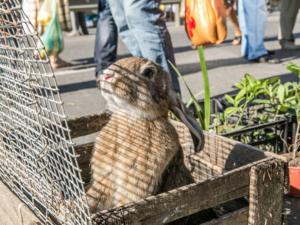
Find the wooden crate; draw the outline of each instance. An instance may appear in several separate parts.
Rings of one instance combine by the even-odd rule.
[[[94,224],[107,224],[112,225],[121,224],[136,225],[134,224],[152,225],[167,224],[178,219],[198,212],[210,208],[215,207],[232,200],[244,197],[249,200],[248,206],[242,208],[229,213],[207,222],[200,225],[214,225],[219,224],[226,225],[230,224],[235,225],[277,225],[282,224],[282,218],[281,214],[283,199],[284,167],[286,163],[276,155],[271,153],[261,151],[255,148],[227,138],[208,133],[205,133],[205,148],[199,153],[194,153],[191,138],[186,127],[180,123],[172,122],[178,133],[185,157],[185,162],[196,182],[155,196],[151,196],[138,202],[134,202],[126,205],[94,214],[92,219]],[[71,136],[74,138],[78,137],[99,131],[109,118],[108,114],[90,116],[68,121],[69,126],[71,130]],[[88,180],[89,170],[89,161],[93,146],[93,142],[85,144],[79,145],[75,148],[78,155],[78,161],[82,171],[83,178]]]

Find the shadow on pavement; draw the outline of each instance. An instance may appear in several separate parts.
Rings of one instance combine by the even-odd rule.
[[[85,89],[89,89],[96,88],[96,85],[95,80],[91,80],[89,81],[81,82],[63,85],[61,85],[59,86],[59,90],[61,94],[63,93],[77,91]],[[295,74],[289,73],[285,73],[287,74],[280,74],[272,77],[279,77],[283,82],[293,81],[297,81],[299,80],[297,76]],[[224,95],[225,94],[234,94],[238,91],[235,90],[233,91],[227,92],[213,97],[220,97]],[[268,79],[271,78],[271,77],[268,77]]]
[[[237,57],[239,58],[218,59],[214,60],[208,60],[206,61],[207,67],[208,70],[217,68],[222,67],[238,65],[246,64],[250,64],[252,62],[250,62],[245,59],[241,57]],[[182,75],[186,75],[191,73],[195,73],[201,71],[199,62],[195,63],[181,64],[177,64],[177,66]]]
[[[287,195],[286,195],[284,199],[285,199],[284,204],[284,213],[287,218],[287,225],[299,225],[300,217],[299,213],[300,211],[300,198],[294,198]]]
[[[250,64],[260,64],[258,63],[251,62],[242,57],[238,57],[236,58],[219,59],[213,60],[208,60],[206,61],[208,70],[217,68],[222,67]],[[275,58],[276,56],[279,60],[280,58],[281,63],[287,62],[295,59],[300,58],[300,51],[290,51],[278,49],[276,50],[275,51]],[[186,75],[191,73],[195,73],[201,71],[200,67],[199,62],[194,63],[182,64],[177,64],[177,66],[182,75]]]
[[[76,83],[69,84],[58,86],[60,94],[68,92],[78,91],[83,89],[87,89],[96,88],[96,84],[95,80],[91,80],[89,81],[88,81]]]

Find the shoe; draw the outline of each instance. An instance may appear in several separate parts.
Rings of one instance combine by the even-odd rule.
[[[236,46],[241,44],[242,36],[235,36],[232,42],[232,45]]]
[[[296,45],[294,42],[290,41],[281,41],[280,43],[282,51],[283,50],[300,50],[300,46]]]
[[[267,50],[267,54],[270,56],[275,54],[275,51],[271,50]]]
[[[280,63],[280,60],[277,58],[271,57],[270,54],[265,54],[267,55],[263,55],[257,58],[250,60],[251,62],[262,63],[276,64]]]

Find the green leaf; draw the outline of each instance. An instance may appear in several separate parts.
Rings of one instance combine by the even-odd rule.
[[[247,81],[251,87],[254,86],[257,81],[257,79],[253,76],[249,74],[245,74],[245,77]]]
[[[193,101],[193,105],[194,105],[196,112],[195,110],[198,120],[199,124],[202,129],[204,129],[204,124],[205,126],[204,121],[204,117],[203,112],[201,108],[201,107],[197,101]]]
[[[283,103],[285,94],[285,90],[284,85],[281,84],[278,88],[277,92],[277,96],[279,100],[280,103]]]
[[[294,73],[299,76],[300,79],[300,66],[299,66],[294,63],[290,63],[287,65],[287,69],[293,73]]]
[[[244,89],[241,89],[238,93],[235,98],[238,102],[239,101],[245,98],[246,93],[246,89],[242,88]]]
[[[224,96],[228,103],[233,104],[231,105],[235,105],[235,101],[234,100],[231,96],[226,94],[225,96]]]
[[[267,84],[273,84],[279,81],[280,81],[279,77],[271,77],[273,78],[268,78],[263,80],[267,82]]]
[[[202,96],[204,92],[205,91],[201,91],[201,92],[194,94],[194,98],[199,99],[201,95]],[[186,106],[187,108],[191,106],[193,103],[193,98],[190,98],[186,104]]]
[[[256,96],[263,95],[267,94],[267,89],[263,88],[265,89],[261,89],[256,92]]]
[[[237,83],[234,85],[234,86],[239,89],[243,89],[244,87],[243,83],[241,82]]]
[[[227,117],[236,113],[237,113],[238,109],[239,108],[233,107],[229,107],[225,109],[224,113],[226,117]]]
[[[254,99],[252,102],[252,103],[257,104],[270,104],[270,100],[266,99]]]
[[[200,127],[203,129],[205,128],[204,117],[201,107],[192,92],[185,80],[179,71],[171,61],[168,61],[171,66],[179,78],[182,79],[182,80],[188,91],[190,95],[193,102],[194,107],[195,105],[196,115],[197,115]]]
[[[278,108],[279,106],[279,111],[282,113],[284,113],[288,111],[289,107],[285,104],[283,105],[279,105]]]

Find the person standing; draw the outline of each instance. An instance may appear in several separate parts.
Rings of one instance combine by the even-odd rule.
[[[47,1],[35,0],[22,0],[22,10],[26,13],[29,20],[32,24],[34,29],[41,35],[41,38],[45,46],[52,68],[55,69],[63,67],[71,66],[71,64],[65,61],[59,57],[59,55],[63,49],[63,45],[62,24],[67,25],[66,18],[62,13],[65,9],[66,5],[62,4],[60,0],[51,0]],[[28,26],[24,26],[24,29],[27,34],[34,32],[28,28]],[[59,19],[62,18],[62,21]],[[39,46],[41,43],[38,43]]]
[[[239,0],[238,8],[238,12],[239,22],[242,33],[242,39],[241,54],[248,60],[253,62],[266,63],[279,63],[279,59],[273,58],[272,53],[266,49],[264,43],[264,36],[265,28],[267,17],[266,4],[265,0]]]
[[[112,14],[117,26],[120,37],[125,44],[132,55],[144,57],[161,65],[171,76],[173,88],[176,92],[180,93],[180,88],[177,76],[169,64],[168,60],[175,64],[174,54],[171,39],[164,20],[162,18],[162,13],[159,8],[160,0],[107,0],[109,4]]]
[[[224,3],[226,11],[226,15],[231,21],[234,31],[235,36],[232,42],[232,45],[237,45],[241,44],[241,37],[242,39],[241,31],[239,25],[238,20],[234,7],[235,0],[224,0]]]
[[[294,38],[293,31],[298,12],[300,8],[300,0],[281,0],[280,11],[280,23],[279,38],[279,42],[283,50],[300,50],[300,46],[295,45],[295,40]]]
[[[95,73],[96,77],[96,83],[99,88],[99,77],[102,73],[104,69],[105,69],[111,64],[116,61],[117,57],[118,32],[107,0],[98,0],[98,9],[99,15],[97,23],[96,34],[95,45],[94,56],[96,63],[96,69]]]

